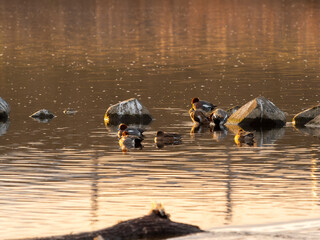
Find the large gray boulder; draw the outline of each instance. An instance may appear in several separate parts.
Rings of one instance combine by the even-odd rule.
[[[3,119],[5,119],[3,120],[7,119],[10,113],[10,107],[8,103],[6,101],[0,97],[0,120]]]
[[[308,127],[313,127],[320,128],[320,115],[317,116],[306,124],[305,126]]]
[[[301,112],[295,115],[292,121],[295,126],[303,126],[307,123],[309,122],[316,117],[320,115],[320,105],[319,105],[312,107]]]
[[[152,117],[150,113],[147,108],[142,105],[137,99],[133,98],[126,100],[111,106],[108,108],[105,114],[105,118],[104,119],[106,124],[117,125],[122,122],[127,124],[132,123],[137,123],[148,124],[152,121]]]
[[[228,119],[227,124],[238,125],[244,128],[251,128],[255,129],[260,128],[268,128],[281,127],[286,124],[286,117],[284,112],[277,107],[270,101],[264,97],[257,97],[243,106],[231,115]]]

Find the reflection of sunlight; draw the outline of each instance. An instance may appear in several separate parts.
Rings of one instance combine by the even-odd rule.
[[[313,200],[313,205],[316,205],[318,201],[317,186],[317,174],[316,176],[317,169],[317,160],[316,158],[312,158],[311,163],[312,163],[311,168],[312,187],[312,194],[313,198],[314,202]]]

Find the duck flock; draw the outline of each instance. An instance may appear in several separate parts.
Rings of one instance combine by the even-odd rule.
[[[192,106],[189,113],[191,119],[197,126],[214,124],[215,127],[219,128],[223,126],[227,121],[228,115],[226,111],[207,101],[201,100],[197,97],[196,97],[191,100]],[[119,145],[123,152],[125,152],[132,148],[138,148],[142,149],[142,145],[141,142],[145,139],[143,134],[144,130],[140,128],[136,128],[128,127],[126,124],[122,123],[119,126],[118,131]],[[181,143],[181,135],[176,133],[166,133],[162,131],[157,131],[154,140],[158,147],[161,148],[165,145],[177,144]],[[254,142],[254,134],[240,129],[236,135],[234,139],[237,145],[245,144],[249,146],[253,146]]]

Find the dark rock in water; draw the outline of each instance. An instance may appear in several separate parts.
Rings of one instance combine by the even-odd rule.
[[[305,126],[307,127],[316,128],[320,128],[320,115],[317,116],[306,124]]]
[[[226,110],[228,117],[229,117],[239,109],[240,109],[240,106],[236,106],[232,107]]]
[[[261,128],[268,128],[281,127],[286,124],[286,117],[284,112],[283,112],[270,101],[263,97],[258,97],[249,102],[243,106],[230,116],[227,122],[229,124],[238,125],[243,128],[250,128],[254,129]]]
[[[31,117],[38,120],[39,121],[45,123],[52,119],[56,116],[48,110],[46,109],[42,109],[34,113],[29,117]]]
[[[298,126],[303,126],[307,123],[309,122],[316,117],[320,115],[320,105],[310,108],[305,110],[299,113],[294,116],[293,120],[292,120],[294,125],[300,127]]]
[[[8,117],[10,113],[10,107],[8,103],[3,99],[0,96],[0,120],[4,120],[5,121]]]
[[[37,238],[32,240],[87,240],[97,239],[101,240],[124,240],[147,239],[164,239],[172,237],[176,237],[194,233],[205,232],[196,226],[182,223],[174,222],[169,219],[169,215],[163,211],[157,209],[153,209],[151,213],[145,216],[121,222],[111,227],[96,231],[92,232],[83,233],[66,235],[62,236],[52,237]]]
[[[308,127],[307,126],[303,127],[295,128],[296,130],[304,135],[309,136],[315,137],[319,139],[320,139],[320,127]]]
[[[10,120],[6,119],[8,120],[2,121],[0,121],[0,136],[1,136],[7,133],[8,129],[10,125]]]
[[[136,99],[132,98],[114,105],[110,106],[106,111],[104,120],[106,125],[110,124],[113,125],[119,125],[120,123],[133,124],[131,123],[147,125],[151,123],[152,119],[153,120],[151,115],[147,109]]]

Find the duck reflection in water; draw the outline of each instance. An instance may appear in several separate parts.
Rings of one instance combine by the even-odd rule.
[[[226,138],[227,134],[228,136],[228,131],[226,127],[223,125],[213,125],[215,126],[210,126],[210,132],[212,132],[212,137],[215,141],[219,142]]]
[[[136,136],[140,138],[140,139],[144,139],[144,135],[143,134],[144,130],[140,128],[132,128],[134,127],[129,128],[126,124],[122,123],[119,125],[118,132],[118,136],[119,140],[121,138],[124,131],[125,131],[129,134],[128,135],[132,136]]]
[[[254,146],[255,143],[254,138],[254,134],[251,132],[247,132],[242,129],[239,129],[237,133],[234,138],[235,143],[240,147],[247,146]]]
[[[163,148],[166,145],[177,145],[182,143],[181,138],[182,138],[180,134],[172,133],[165,133],[162,131],[157,131],[156,136],[154,139],[154,140],[156,144],[159,149]]]
[[[138,148],[138,149],[142,149],[143,146],[142,146],[141,142],[144,140],[139,137],[134,135],[128,135],[130,134],[126,131],[125,130],[122,134],[122,136],[119,141],[120,148],[121,148],[123,152],[127,152],[128,150]]]

